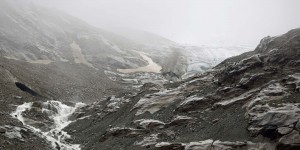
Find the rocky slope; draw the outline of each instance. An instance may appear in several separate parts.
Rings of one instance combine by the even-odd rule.
[[[0,141],[0,149],[52,149],[51,145],[40,133],[32,130],[30,119],[26,119],[23,123],[12,113],[15,112],[17,107],[27,102],[29,103],[38,101],[42,103],[52,99],[72,105],[79,102],[91,103],[99,100],[103,97],[124,91],[128,88],[133,89],[147,81],[154,79],[160,83],[168,81],[160,73],[154,72],[144,73],[138,72],[131,74],[121,73],[117,69],[132,69],[147,66],[149,63],[140,56],[141,51],[150,61],[153,57],[153,64],[157,64],[157,66],[163,66],[160,62],[156,62],[154,58],[159,59],[168,60],[168,55],[173,53],[170,48],[162,55],[143,52],[142,48],[146,46],[140,44],[132,41],[122,36],[100,29],[91,26],[86,23],[63,12],[35,5],[22,0],[0,0],[0,82],[1,86],[0,95],[0,124],[1,128]],[[38,122],[42,122],[40,120],[32,119]],[[39,115],[45,117],[49,115]],[[65,105],[59,105],[60,108]],[[49,119],[53,121],[53,117]],[[53,124],[50,126],[57,126]]]
[[[141,85],[143,81],[151,80],[153,78],[158,78],[162,81],[166,80],[160,73],[160,69],[164,69],[166,63],[173,60],[170,56],[174,53],[170,44],[165,47],[164,53],[157,53],[163,47],[149,47],[144,44],[134,42],[127,38],[98,28],[93,27],[82,21],[60,11],[42,7],[24,1],[14,0],[10,1],[4,0],[0,0],[0,8],[0,64],[4,70],[10,72],[9,77],[15,80],[5,80],[1,83],[8,82],[13,85],[17,82],[19,82],[29,87],[40,95],[48,99],[61,99],[61,101],[77,101],[92,102],[97,100],[104,95],[110,95],[116,91],[123,90],[126,85]],[[147,66],[150,61],[143,59],[147,57],[157,66],[156,71],[143,74],[138,71],[134,74],[121,73],[118,69],[132,69]],[[186,66],[182,65],[178,69],[184,72]],[[160,62],[156,60],[164,60],[164,62]],[[136,83],[136,77],[140,82]],[[141,57],[142,52],[145,57]]]
[[[139,54],[140,50],[145,53],[156,62],[156,60],[163,60],[170,61],[169,55],[172,55],[173,51],[169,46],[177,46],[171,41],[164,46],[151,47],[144,43],[139,43],[139,41],[133,41],[129,38],[91,26],[88,24],[63,12],[35,5],[26,1],[12,0],[14,1],[1,0],[1,10],[0,19],[1,23],[0,28],[1,49],[0,56],[4,57],[11,60],[15,60],[26,63],[35,64],[41,64],[45,65],[58,62],[66,64],[71,64],[77,66],[86,66],[99,72],[106,70],[116,72],[117,69],[124,69],[141,67],[148,64]],[[161,49],[165,49],[163,53],[158,53]],[[157,62],[162,66],[164,62]]]
[[[9,1],[1,0],[1,23],[0,27],[1,39],[1,56],[11,59],[21,60],[31,63],[36,63],[47,64],[58,61],[74,63],[86,65],[90,67],[100,68],[107,67],[103,64],[109,65],[113,63],[117,64],[120,66],[115,65],[114,67],[135,67],[130,64],[137,65],[139,60],[133,57],[134,55],[127,49],[137,49],[138,45],[123,37],[91,26],[80,20],[57,10],[53,10],[22,1]],[[127,62],[118,62],[118,59],[113,58],[125,56],[134,58],[131,59],[127,58]]]
[[[299,63],[300,59],[300,29],[295,29],[277,37],[265,37],[255,50],[226,60],[210,71],[204,73],[173,84],[166,84],[162,86],[153,84],[146,84],[137,92],[131,92],[109,97],[84,107],[74,113],[73,118],[83,118],[70,124],[65,130],[73,136],[71,143],[80,143],[82,149],[134,149],[261,149],[300,149],[299,123],[300,115],[299,89],[300,75]]]
[[[0,0],[0,82],[1,86],[0,95],[0,149],[134,149],[281,149],[299,149],[299,109],[298,105],[299,87],[300,29],[293,30],[281,36],[264,38],[255,50],[226,60],[207,72],[181,80],[182,76],[190,71],[204,71],[203,66],[211,67],[217,63],[216,58],[220,61],[225,57],[202,57],[203,55],[214,54],[219,50],[208,51],[209,48],[188,48],[180,46],[173,42],[148,33],[146,35],[136,34],[126,37],[93,27],[75,18],[57,10],[53,10],[18,0]]]

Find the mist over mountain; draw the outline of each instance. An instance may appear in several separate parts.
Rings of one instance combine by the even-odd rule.
[[[287,12],[281,14],[287,19],[282,21],[282,26],[270,27],[263,32],[275,31],[281,35],[262,38],[255,48],[250,43],[254,41],[265,26],[261,21],[262,28],[254,26],[240,30],[242,23],[225,30],[229,20],[217,21],[219,12],[238,10],[234,1],[224,2],[211,2],[173,1],[166,0],[160,1],[85,1],[55,0],[0,0],[0,149],[61,150],[118,149],[139,150],[143,149],[176,150],[263,149],[271,150],[300,149],[299,97],[300,28],[282,31],[282,30],[296,25],[297,21],[287,22],[298,15],[289,16],[290,12],[297,12],[291,5],[294,1],[288,2],[274,1],[270,8],[284,7]],[[271,14],[263,14],[259,17],[272,16],[282,17],[275,12]],[[256,3],[243,2],[241,8],[248,4],[253,9]],[[195,10],[201,8],[210,15],[203,14]],[[249,17],[248,10],[236,12],[245,13],[244,17]],[[269,3],[263,2],[257,13]],[[212,33],[218,38],[212,44],[208,41],[214,39]],[[195,17],[204,22],[201,27]],[[182,44],[186,41],[202,40],[201,42],[189,42]],[[184,34],[188,29],[194,33]],[[232,42],[220,45],[227,40]],[[188,8],[193,11],[182,12]],[[255,38],[248,34],[254,32]],[[240,16],[234,16],[241,22]],[[271,17],[265,20],[274,21]],[[199,30],[194,27],[201,28],[207,28]]]
[[[300,22],[299,19],[300,10],[298,9],[299,1],[295,0],[283,1],[285,0],[267,0],[263,1],[259,0],[243,1],[232,0],[226,1],[212,0],[208,1],[204,0],[197,1],[193,0],[188,0],[184,1],[178,0],[162,0],[158,1],[144,0],[127,0],[123,1],[117,0],[75,0],[34,0],[35,2],[45,6],[60,9],[80,18],[91,24],[105,29],[116,28],[129,28],[143,30],[160,35],[178,43],[199,46],[204,45],[221,44],[229,46],[242,45],[249,45],[254,49],[262,37],[268,36],[277,36],[291,29],[299,27]]]

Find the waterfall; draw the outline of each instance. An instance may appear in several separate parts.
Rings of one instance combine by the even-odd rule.
[[[49,118],[53,121],[53,123],[47,131],[41,131],[43,130],[36,127],[35,127],[29,123],[28,123],[27,119],[30,120],[24,117],[23,113],[32,109],[33,103],[33,102],[24,103],[24,104],[17,106],[16,111],[12,112],[11,116],[17,119],[22,122],[24,126],[28,128],[35,133],[41,137],[44,138],[50,142],[51,142],[52,147],[59,150],[79,150],[81,149],[79,144],[71,144],[66,142],[65,139],[72,137],[66,132],[62,130],[72,122],[69,118],[75,111],[78,108],[85,106],[85,104],[83,103],[76,103],[74,107],[66,105],[58,101],[46,101],[48,102],[43,102],[41,106],[42,108],[42,112],[47,114]]]

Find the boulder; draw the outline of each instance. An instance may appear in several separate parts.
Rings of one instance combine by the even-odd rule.
[[[277,147],[279,149],[293,149],[297,150],[295,149],[300,149],[300,136],[299,131],[295,131],[295,130],[290,133],[289,134],[285,135],[279,139],[279,143]]]

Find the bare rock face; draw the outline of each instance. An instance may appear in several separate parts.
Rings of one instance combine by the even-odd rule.
[[[203,109],[211,107],[210,106],[209,102],[212,100],[209,99],[204,97],[200,97],[192,96],[187,98],[178,106],[177,111],[182,112],[186,112],[195,110],[199,109]]]
[[[23,139],[22,134],[27,134],[25,133],[29,131],[28,130],[24,128],[10,126],[8,125],[4,125],[6,126],[1,126],[0,129],[0,133],[5,135],[7,138],[12,139],[17,139],[22,142],[25,142],[24,137]]]
[[[291,126],[292,130],[294,125],[298,122],[299,118],[299,114],[297,113],[299,110],[298,105],[294,105],[288,104],[282,107],[275,108],[263,106],[258,106],[254,107],[251,111],[255,110],[257,112],[261,111],[265,111],[266,112],[259,113],[254,116],[252,116],[250,120],[250,124],[251,124],[249,130],[251,130],[250,128],[261,128],[258,132],[263,135],[270,138],[277,138],[278,134],[278,133],[284,135],[284,133],[288,133],[291,130],[286,128]]]
[[[182,144],[177,144],[165,142],[160,142],[162,143],[158,143],[154,146],[159,150],[184,150],[184,145]]]
[[[168,126],[183,125],[185,125],[194,120],[194,118],[186,116],[176,116],[166,125]]]
[[[142,133],[144,130],[135,129],[131,128],[125,128],[115,127],[117,128],[112,128],[108,130],[108,133],[112,135],[113,136],[127,136],[131,137],[132,136],[136,136]]]
[[[291,88],[295,91],[296,91],[300,92],[300,73],[297,73],[290,75],[286,78],[282,80],[285,82],[285,85]]]
[[[218,141],[214,141],[210,139],[208,140],[195,142],[185,143],[175,143],[161,142],[156,144],[157,149],[168,150],[176,149],[183,150],[213,150],[236,149],[240,150],[253,149],[275,149],[275,146],[268,143],[259,143],[245,142],[241,142],[235,141],[237,142],[222,141],[216,140]]]
[[[140,119],[142,120],[138,120],[134,121],[135,125],[136,123],[138,127],[141,128],[148,129],[163,128],[165,125],[165,123],[158,120],[148,119]]]
[[[288,134],[293,131],[293,128],[289,127],[279,127],[278,129],[277,127],[277,132],[282,135],[284,135]]]
[[[295,130],[290,133],[285,135],[279,139],[279,142],[278,149],[299,149],[300,147],[300,136],[299,131],[295,131]]]
[[[212,146],[213,142],[214,141],[210,139],[208,140],[196,142],[192,142],[188,143],[185,147],[185,149],[190,150],[197,150],[195,149],[203,150],[210,149]]]
[[[226,68],[221,72],[223,73],[219,74],[218,82],[222,83],[223,82],[234,82],[233,78],[234,79],[242,74],[247,71],[255,68],[259,68],[263,66],[263,63],[260,57],[260,55],[254,55],[252,56],[244,59],[237,63],[233,63],[232,65],[226,66],[225,66]],[[249,80],[254,80],[257,76],[258,75],[250,77],[250,79],[245,79],[241,80],[240,85],[246,84],[251,81]]]

